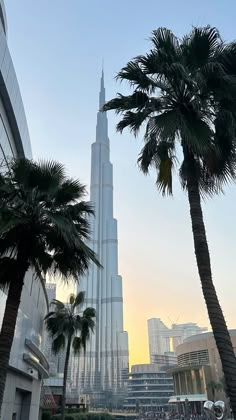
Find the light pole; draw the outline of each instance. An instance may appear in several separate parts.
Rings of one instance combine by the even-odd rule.
[[[189,401],[187,397],[185,400],[185,416],[187,420],[189,416],[189,407],[188,403]]]
[[[181,410],[180,397],[177,397],[177,411],[179,418],[181,414]]]
[[[148,382],[146,380],[145,382],[145,386],[146,384],[145,389],[147,392],[148,390],[148,385],[147,387]],[[147,402],[146,411],[148,412],[149,411],[148,400],[146,400]]]

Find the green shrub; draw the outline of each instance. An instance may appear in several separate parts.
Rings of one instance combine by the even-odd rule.
[[[51,415],[49,411],[46,411],[42,413],[42,420],[51,420]]]
[[[77,420],[113,420],[113,417],[108,413],[101,412],[97,413],[83,413],[77,414],[76,419]]]
[[[114,418],[113,416],[108,413],[100,412],[102,413],[88,413],[78,412],[78,410],[77,409],[77,413],[71,414],[66,414],[65,419],[66,420],[113,420]],[[49,418],[49,419],[54,420],[60,420],[60,414],[58,414]]]

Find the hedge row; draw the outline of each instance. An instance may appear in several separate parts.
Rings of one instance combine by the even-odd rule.
[[[76,414],[67,414],[66,413],[65,420],[112,420],[113,418],[110,414],[106,413],[82,413]],[[60,419],[60,414],[58,415],[54,415],[48,420],[53,420]],[[49,419],[44,419],[47,420]]]

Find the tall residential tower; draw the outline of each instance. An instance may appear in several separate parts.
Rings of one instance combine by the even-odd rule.
[[[185,339],[191,336],[207,331],[207,328],[198,326],[196,323],[172,324],[171,328],[169,328],[164,324],[160,318],[152,318],[147,321],[148,325],[149,352],[150,356],[150,363],[159,363],[159,361],[164,360],[163,356],[166,356],[166,360],[170,360],[170,364],[173,364],[175,355],[176,347],[180,344],[182,344]]]
[[[104,268],[100,269],[93,265],[90,270],[87,277],[82,280],[78,290],[86,290],[86,305],[96,308],[96,331],[92,336],[86,350],[86,355],[81,357],[79,370],[75,369],[72,381],[73,386],[79,379],[79,385],[83,392],[91,392],[101,394],[111,390],[113,394],[124,388],[124,383],[128,376],[128,334],[123,329],[123,304],[122,279],[118,272],[118,254],[117,221],[113,216],[113,169],[110,159],[110,147],[108,135],[108,123],[106,114],[99,111],[97,117],[96,140],[92,145],[90,201],[94,204],[95,216],[91,221],[92,229],[92,239],[89,245],[97,254],[99,260]],[[105,103],[104,73],[102,72],[99,100],[99,110]]]

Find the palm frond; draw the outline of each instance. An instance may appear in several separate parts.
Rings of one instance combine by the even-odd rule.
[[[122,80],[126,80],[131,84],[129,85],[134,86],[139,90],[148,92],[152,92],[155,88],[155,84],[153,80],[144,73],[136,60],[132,61],[131,61],[117,74],[116,78]]]
[[[162,194],[163,196],[167,194],[172,195],[173,192],[172,187],[172,175],[173,161],[171,158],[167,158],[167,159],[160,162],[159,167],[159,171],[157,179],[156,184],[159,190]]]
[[[141,110],[146,106],[148,101],[149,101],[149,97],[145,92],[137,90],[132,95],[126,96],[123,95],[119,93],[118,92],[117,97],[108,102],[103,106],[102,111],[115,110],[117,114],[118,113],[123,113],[124,111],[128,111],[134,109]]]
[[[197,116],[193,114],[194,115],[189,114],[185,116],[181,119],[180,132],[181,139],[183,144],[189,148],[194,154],[201,156],[208,153],[212,146],[214,139],[214,132],[208,123],[201,119]]]
[[[59,300],[55,299],[53,299],[50,304],[51,306],[55,306],[56,310],[61,310],[65,308],[65,304]]]
[[[96,312],[95,308],[91,307],[87,307],[83,312],[83,317],[86,318],[90,319],[91,318],[95,318],[96,316]]]
[[[216,50],[221,42],[219,31],[214,27],[207,26],[201,28],[195,27],[190,34],[184,37],[181,46],[185,62],[188,68],[193,69],[198,69],[206,64],[209,60],[213,58]]]
[[[79,354],[82,348],[82,342],[81,337],[74,337],[72,342],[72,346],[74,351],[74,354]]]
[[[59,205],[67,204],[77,202],[77,200],[79,200],[83,199],[86,194],[86,187],[79,180],[67,179],[68,180],[63,180],[63,182],[60,186],[55,192],[55,196],[54,198],[56,203]]]
[[[161,27],[152,32],[151,40],[157,53],[161,55],[164,61],[170,65],[178,59],[178,55],[179,43],[178,39],[173,33],[173,32],[166,28],[162,27]]]
[[[53,340],[52,345],[52,350],[55,355],[56,355],[62,351],[64,350],[66,344],[66,340],[64,334],[60,334]]]
[[[84,304],[85,300],[85,293],[86,292],[82,291],[78,293],[75,298],[74,303],[74,307],[77,307],[83,304]]]
[[[75,294],[73,294],[73,293],[69,295],[68,301],[71,306],[73,306],[75,302],[76,297]]]
[[[84,219],[84,215],[86,217],[91,215],[95,215],[94,206],[95,205],[91,202],[85,201],[80,201],[80,202],[73,205],[74,206],[68,205],[66,210],[64,214],[68,214],[74,221],[81,220],[89,224],[88,219]]]
[[[216,58],[223,66],[225,70],[226,74],[235,76],[236,74],[236,43],[234,42],[227,43],[229,44],[224,43],[219,46],[216,52]]]
[[[172,186],[172,174],[174,166],[176,159],[174,152],[174,143],[170,142],[168,143],[165,141],[158,144],[157,151],[155,155],[154,160],[157,172],[157,177],[156,184],[160,192],[164,195],[172,195],[173,191]]]
[[[51,337],[54,338],[54,337],[63,333],[63,319],[65,318],[66,314],[66,312],[58,311],[56,312],[55,312],[49,317],[45,319],[45,323],[46,329]]]
[[[121,121],[117,124],[117,131],[121,133],[123,132],[124,128],[129,127],[130,130],[136,137],[144,121],[147,119],[151,112],[148,108],[146,110],[134,112],[130,111],[125,112],[122,117]]]
[[[45,321],[49,318],[55,315],[55,312],[53,311],[49,311],[51,312],[48,312],[44,318],[44,322]]]
[[[157,151],[157,144],[156,137],[154,136],[150,136],[148,141],[146,143],[141,151],[138,159],[138,163],[141,169],[144,174],[148,174],[150,166],[152,165],[154,157]]]
[[[161,87],[165,86],[162,84],[168,72],[168,67],[166,64],[158,54],[157,56],[156,50],[151,50],[150,52],[145,55],[140,55],[135,58],[135,60],[144,73],[148,75],[148,74],[152,75],[152,79],[155,83],[155,87],[163,88]]]
[[[76,282],[78,282],[79,277],[85,275],[90,266],[92,262],[96,264],[99,268],[102,268],[101,264],[100,264],[94,251],[93,251],[81,241],[75,248],[70,248],[66,246],[62,247],[55,251],[53,258],[53,262],[51,267],[49,273],[62,279],[66,282],[73,280]]]

